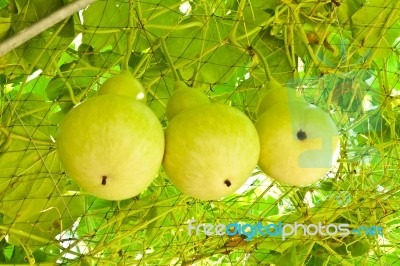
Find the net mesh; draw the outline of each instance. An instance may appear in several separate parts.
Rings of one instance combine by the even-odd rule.
[[[393,0],[322,1],[202,0],[151,0],[145,1],[109,0],[96,2],[0,57],[0,263],[42,265],[339,265],[400,265],[399,234],[399,183],[398,114],[400,84],[399,79],[400,2]],[[319,182],[305,187],[286,186],[275,181],[256,168],[246,183],[235,193],[220,200],[200,201],[181,193],[170,181],[162,168],[149,188],[136,197],[118,202],[103,200],[82,191],[65,172],[58,159],[55,140],[60,123],[73,106],[94,96],[105,80],[127,68],[146,88],[147,104],[165,128],[168,124],[165,114],[166,104],[173,91],[174,76],[168,57],[184,82],[205,92],[212,101],[234,106],[256,122],[256,109],[267,88],[263,86],[269,74],[285,86],[302,91],[307,101],[328,112],[340,129],[341,137],[340,163]],[[0,36],[3,41],[68,4],[70,0],[0,0]],[[350,234],[342,236],[333,233],[346,224]],[[287,233],[298,225],[296,233],[278,234],[285,224]],[[326,226],[330,228],[321,235],[317,229]],[[222,235],[219,225],[227,228]],[[267,225],[267,231],[258,230]],[[161,38],[166,42],[163,50]]]

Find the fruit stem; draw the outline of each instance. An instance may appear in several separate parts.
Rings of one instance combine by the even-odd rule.
[[[307,38],[307,35],[302,25],[303,25],[300,20],[299,14],[297,10],[293,10],[292,15],[293,20],[294,18],[295,25],[299,34],[300,38],[306,47],[307,50],[310,57],[311,57],[313,64],[323,69],[325,69],[325,67],[323,63],[316,55],[314,51]],[[300,25],[297,23],[301,23]]]
[[[236,41],[237,38],[236,35],[240,21],[244,21],[243,16],[244,11],[247,1],[248,0],[240,0],[239,3],[236,14],[236,16],[234,24],[232,25],[232,29],[230,33],[230,38]]]
[[[132,1],[129,2],[129,6],[128,25],[129,31],[127,35],[127,45],[126,54],[122,65],[122,69],[125,70],[129,70],[129,60],[130,60],[133,43],[134,31],[133,33],[134,27],[134,15],[133,17],[134,9],[134,5]]]
[[[160,43],[156,41],[156,42],[153,43],[152,47],[151,45],[151,50],[152,51],[147,52],[144,56],[142,56],[140,60],[136,65],[132,72],[132,75],[137,78],[138,77],[142,76],[150,61],[151,60],[152,52],[150,52],[153,51],[159,48],[160,44]]]
[[[284,27],[284,32],[283,30],[284,38],[285,50],[289,63],[291,67],[295,74],[297,71],[296,62],[295,49],[294,51],[295,43],[294,45],[295,40],[294,35],[294,23],[290,21],[289,25],[285,26]]]
[[[267,80],[270,81],[274,80],[274,77],[273,77],[268,64],[266,60],[259,50],[255,47],[251,46],[251,50],[255,53],[261,62],[264,68],[264,71],[266,75]]]
[[[71,101],[75,106],[76,104],[77,106],[78,102],[75,97],[73,89],[68,80],[66,79],[61,70],[56,64],[52,64],[56,67],[57,73],[61,79],[62,79],[64,83],[67,88]]]
[[[176,25],[172,26],[157,24],[146,24],[146,28],[149,29],[155,29],[172,30],[176,31],[179,30],[183,30],[194,27],[202,28],[204,25],[200,21],[198,22],[193,22],[187,23],[183,25]]]
[[[180,81],[180,79],[176,69],[169,54],[164,38],[162,38],[160,39],[161,45],[161,47],[164,54],[166,58],[172,72],[175,81]]]

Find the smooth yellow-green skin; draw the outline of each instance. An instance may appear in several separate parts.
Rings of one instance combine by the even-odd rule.
[[[166,115],[168,120],[170,120],[174,117],[181,112],[197,106],[210,103],[208,97],[202,92],[194,88],[190,88],[186,86],[183,82],[179,81],[174,84],[174,92],[170,98],[167,104],[166,109]]]
[[[57,148],[60,160],[68,175],[84,190],[100,198],[111,200],[121,200],[136,196],[146,189],[156,176],[160,168],[164,151],[164,134],[160,122],[150,109],[142,103],[130,98],[111,94],[107,94],[90,99],[78,105],[68,113],[59,129],[57,140]],[[107,176],[105,185],[103,182],[103,176]]]
[[[231,194],[241,187],[251,175],[257,164],[260,146],[257,131],[249,118],[237,109],[222,104],[214,103],[195,107],[180,113],[170,121],[165,133],[166,145],[163,166],[166,173],[174,185],[184,193],[200,200],[215,200]]]
[[[146,103],[146,92],[142,84],[127,71],[124,71],[119,74],[111,77],[102,84],[99,89],[98,95],[110,94],[114,94],[133,98],[137,100]]]
[[[339,157],[340,144],[339,139],[339,134],[336,126],[328,114],[315,106],[306,103],[296,102],[290,103],[280,103],[272,106],[262,114],[256,123],[256,127],[260,138],[261,148],[259,163],[260,169],[266,174],[272,178],[283,184],[298,186],[302,186],[311,184],[323,178],[336,162]],[[307,138],[300,141],[296,134],[301,130],[306,133]]]
[[[291,88],[287,88],[278,83],[276,80],[266,81],[265,86],[267,92],[264,96],[260,102],[257,113],[259,117],[268,109],[275,104],[279,103],[296,102],[306,102],[303,96],[296,92],[296,90]]]

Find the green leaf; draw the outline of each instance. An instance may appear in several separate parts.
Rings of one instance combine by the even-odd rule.
[[[387,70],[385,74],[387,75],[387,79],[389,84],[389,88],[394,88],[394,90],[399,91],[400,91],[400,61],[397,54],[395,53],[390,53],[392,54],[388,57],[386,62],[385,62],[387,66]],[[377,64],[381,67],[382,64]]]
[[[73,107],[74,105],[71,103],[66,103],[64,104],[60,104],[61,108],[62,109],[58,111],[53,113],[49,116],[49,121],[50,119],[51,123],[59,125],[61,124],[65,117],[68,113]]]
[[[52,107],[52,103],[46,101],[44,96],[32,93],[24,93],[18,99],[10,94],[7,101],[1,101],[4,108],[1,118],[2,124],[14,134],[25,137],[26,141],[38,141],[45,142],[45,145],[51,145],[51,138],[55,136],[56,128],[50,124],[47,118]]]
[[[79,95],[83,91],[89,88],[93,83],[93,79],[98,73],[97,71],[91,70],[80,69],[81,66],[77,65],[75,68],[70,71],[67,71],[63,73],[64,78],[57,76],[51,79],[46,88],[46,93],[48,98],[52,101],[59,100],[63,99],[64,103],[71,100],[68,88],[65,83],[68,83],[72,89],[74,96]]]
[[[317,55],[326,65],[334,68],[335,66],[346,63],[346,60],[353,62],[356,60],[356,57],[347,54],[347,50],[350,42],[346,37],[350,37],[340,32],[342,29],[336,28],[337,29],[332,29],[330,33],[325,40],[324,44],[321,48],[319,53]]]
[[[263,237],[266,239],[256,245],[259,250],[269,250],[281,253],[286,253],[286,255],[290,249],[291,251],[291,247],[295,246],[301,240],[294,240],[288,239],[284,241],[282,240],[280,236],[271,236],[267,237]]]
[[[92,237],[93,241],[97,241],[101,239],[104,235],[108,233],[108,229],[106,228],[99,229],[101,225],[104,225],[114,214],[112,210],[113,206],[113,201],[105,200],[100,199],[90,195],[86,196],[87,208],[85,212],[85,216],[81,220],[79,224],[74,233],[79,237],[87,236],[90,232],[91,235],[94,231],[98,232]]]
[[[199,69],[199,77],[204,83],[209,84],[214,84],[224,82],[230,79],[237,65],[241,63],[248,58],[245,52],[233,46],[227,45],[222,45],[213,51],[211,55],[207,56],[203,59],[204,61]],[[226,56],[228,53],[230,56]]]
[[[398,7],[398,1],[390,0],[392,1],[378,0],[370,0],[358,10],[351,18],[353,35],[355,38],[355,44],[365,48],[357,49],[360,54],[365,56],[372,51],[377,53],[374,54],[374,60],[386,58],[392,53],[392,48],[394,41],[398,36],[399,21],[400,13]]]
[[[267,250],[257,247],[257,249],[253,250],[251,253],[251,255],[247,261],[250,265],[268,265],[272,264],[279,259],[282,255],[282,254],[273,250]]]
[[[140,6],[141,10],[141,17],[139,18],[143,20],[144,31],[141,32],[145,37],[146,40],[152,40],[157,38],[164,37],[172,31],[178,26],[180,21],[184,14],[178,9],[183,2],[179,0],[154,0],[152,1],[147,1],[141,2]]]
[[[50,14],[64,5],[63,0],[37,0],[33,1],[27,0],[14,0],[17,7],[18,13],[15,18],[12,26],[14,31],[18,32]]]
[[[27,82],[23,88],[23,91],[26,93],[31,93],[33,92],[41,96],[46,96],[45,88],[51,80],[50,77],[43,75],[38,76],[38,77]]]
[[[92,66],[100,68],[108,69],[111,68],[116,65],[120,61],[121,57],[122,56],[111,51],[108,51],[96,53],[93,52],[93,47],[88,48],[88,50],[81,51],[79,52],[81,58]],[[80,50],[83,46],[87,45],[83,44],[79,46]]]
[[[84,23],[84,30],[82,34],[82,43],[93,46],[95,51],[99,51],[107,47],[112,47],[114,52],[125,53],[127,45],[127,40],[126,35],[123,30],[119,29],[128,27],[129,3],[113,0],[107,1],[97,1],[82,12]]]
[[[351,235],[349,235],[344,238],[338,242],[334,240],[331,240],[330,243],[331,248],[337,252],[338,254],[345,255],[351,254],[351,256],[355,257],[362,256],[368,253],[370,249],[371,245],[371,243],[369,243],[368,239],[363,239],[357,236]]]
[[[165,110],[167,102],[173,90],[173,84],[174,82],[172,78],[166,76],[162,79],[155,83],[150,87],[148,87],[147,100],[148,105],[159,119],[165,122]],[[154,77],[159,75],[160,70],[156,69],[150,69],[146,71],[143,77],[143,85],[147,86],[147,85]]]
[[[56,260],[58,252],[59,253],[60,253],[60,249],[53,247],[55,246],[47,246],[46,244],[46,247],[42,249],[38,249],[33,252],[33,254],[36,263],[43,263]],[[46,252],[46,251],[50,251],[51,252]]]
[[[21,220],[25,220],[31,216],[40,212],[48,202],[50,196],[58,197],[66,184],[66,180],[60,177],[61,170],[56,151],[47,147],[32,144],[17,140],[12,140],[9,148],[7,152],[2,154],[0,162],[0,195],[2,199],[0,203],[0,212],[8,216]]]
[[[51,126],[46,117],[50,111],[51,104],[44,101],[44,97],[36,94],[29,93],[21,95],[20,101],[11,101],[6,105],[1,118],[4,125],[13,125],[4,128],[9,131],[7,152],[0,153],[0,193],[2,201],[0,203],[0,211],[9,217],[24,220],[42,210],[48,201],[48,197],[52,195],[59,196],[66,182],[60,178],[61,169],[56,152],[51,139],[56,133],[56,128]],[[59,190],[53,189],[56,185]]]
[[[166,40],[167,49],[169,54],[172,59],[174,64],[177,65],[181,62],[188,59],[195,57],[200,50],[203,42],[202,38],[204,25],[204,22],[197,17],[191,17],[183,20],[180,25],[185,29],[176,30],[171,33]]]
[[[297,247],[296,245],[292,245],[291,247],[286,250],[282,254],[274,263],[277,266],[297,265],[298,265],[299,262],[298,261],[297,256],[296,256],[299,251],[295,248]]]
[[[8,257],[9,259],[8,252],[10,248],[10,247],[7,243],[5,239],[3,238],[0,242],[0,262],[8,262]],[[0,219],[0,224],[3,224],[2,219]]]
[[[46,32],[33,38],[24,44],[14,50],[19,58],[22,58],[23,60],[22,64],[27,68],[33,66],[34,64],[35,68],[42,69],[47,71],[49,68],[49,64],[53,63],[56,64],[57,60],[61,57],[61,53],[69,46],[72,40],[71,38],[63,38],[56,36],[55,38],[50,32],[46,31]],[[22,63],[15,60],[14,58],[12,62]],[[50,70],[50,72],[44,72],[50,74],[54,72]]]
[[[57,24],[48,30],[38,35],[14,50],[17,56],[18,57],[7,55],[8,63],[13,63],[25,65],[24,69],[33,66],[47,71],[50,62],[56,64],[61,54],[69,45],[75,36],[72,19],[70,19],[65,26],[61,24]],[[17,0],[16,3],[18,13],[12,16],[12,28],[14,32],[18,32],[29,26],[63,6],[64,4],[62,0],[39,0],[35,1],[23,0]],[[52,33],[57,30],[61,25],[63,28],[56,37]],[[19,59],[22,58],[23,62]]]
[[[0,40],[6,39],[5,38],[9,34],[9,30],[11,26],[11,17],[9,13],[10,12],[1,11],[0,14]]]
[[[259,37],[258,41],[254,44],[257,48],[262,54],[265,58],[267,62],[271,72],[277,81],[284,84],[289,80],[293,79],[293,72],[288,58],[285,51],[285,46],[284,41],[270,35],[269,30],[264,30],[259,33]],[[266,79],[265,72],[258,70],[253,72],[253,74],[256,78],[262,85]]]
[[[351,18],[353,15],[355,13],[361,8],[366,1],[367,0],[341,0],[340,5],[336,10],[339,22],[340,23],[342,27],[350,27],[351,23]]]
[[[6,8],[9,4],[9,0],[1,0],[0,3],[0,9]]]
[[[202,21],[195,17],[185,20],[180,25],[193,25],[189,28],[184,30],[174,30],[166,41],[167,48],[169,53],[172,58],[175,65],[186,64],[190,64],[190,68],[186,66],[183,68],[191,70],[191,73],[199,75],[197,80],[207,84],[213,84],[225,82],[231,78],[235,70],[235,67],[240,65],[249,60],[249,57],[244,49],[240,49],[232,45],[224,44],[226,38],[232,27],[232,22],[216,17],[210,17],[208,20]],[[195,58],[199,58],[199,66],[192,64]],[[193,77],[185,77],[190,79]]]
[[[27,255],[25,251],[22,247],[18,246],[14,246],[12,251],[12,255],[10,259],[10,262],[17,263],[23,263],[25,264],[27,260],[26,257]]]
[[[215,49],[206,54],[201,54],[204,56],[200,58],[201,65],[198,69],[198,73],[203,83],[210,84],[221,83],[229,80],[234,72],[236,66],[240,66],[245,62],[249,61],[250,57],[244,49],[231,45],[223,44],[224,40],[226,39],[232,28],[232,23],[221,19],[217,17],[211,17],[207,22],[207,31],[205,37],[205,49],[216,47]],[[225,55],[229,54],[229,56]]]
[[[159,219],[152,222],[147,226],[145,236],[146,242],[150,243],[154,241],[157,237],[157,235],[162,227],[163,219]],[[148,221],[153,219],[156,217],[157,217],[158,212],[158,208],[155,206],[148,211],[148,212],[146,216],[146,221]]]
[[[10,232],[10,238],[9,242],[17,246],[24,245],[28,245],[33,250],[43,246],[47,246],[49,243],[32,237],[35,236],[48,241],[55,241],[55,237],[65,231],[71,228],[75,221],[83,215],[85,214],[85,205],[84,196],[64,196],[62,197],[52,198],[51,202],[43,208],[41,212],[31,217],[25,221],[8,220],[4,221],[6,225],[10,225],[12,229],[21,231],[27,233],[23,235],[13,231]]]
[[[280,2],[276,0],[270,1],[256,0],[258,1],[249,1],[245,7],[243,11],[243,22],[239,22],[238,31],[236,36],[240,36],[245,35],[246,37],[245,42],[252,42],[256,38],[259,31],[262,27],[262,25],[266,23],[271,17],[274,14],[275,10],[279,3]]]

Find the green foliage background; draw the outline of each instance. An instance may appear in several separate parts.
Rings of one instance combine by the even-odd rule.
[[[81,12],[56,25],[0,58],[0,263],[51,265],[355,265],[400,265],[399,230],[400,185],[399,166],[399,115],[400,2],[393,0],[326,0],[283,0],[279,1],[249,0],[164,0],[110,0],[96,2]],[[245,112],[252,120],[256,120],[255,110],[266,89],[263,85],[266,77],[260,56],[266,60],[274,77],[283,84],[301,89],[308,101],[331,113],[342,134],[342,148],[339,168],[327,178],[311,186],[300,188],[282,186],[257,171],[240,192],[219,201],[200,202],[181,194],[170,182],[162,170],[149,189],[135,198],[119,202],[104,201],[83,193],[65,174],[57,158],[55,138],[58,126],[67,112],[77,103],[94,96],[100,85],[109,77],[129,68],[146,88],[149,106],[166,127],[165,106],[172,92],[173,77],[165,56],[160,47],[160,38],[164,38],[171,58],[181,77],[187,84],[201,89],[214,101],[231,105]],[[351,235],[346,237],[293,236],[284,241],[276,237],[257,237],[247,242],[238,236],[188,236],[187,223],[191,218],[200,223],[229,223],[239,221],[245,223],[347,223],[356,228],[361,225],[379,225],[384,228],[384,237]],[[4,40],[66,4],[70,0],[0,0],[0,38]]]

